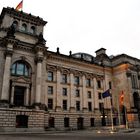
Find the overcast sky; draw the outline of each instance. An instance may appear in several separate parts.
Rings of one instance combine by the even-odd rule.
[[[115,55],[124,53],[140,59],[140,0],[24,0],[23,7],[23,11],[41,17],[48,22],[44,29],[44,37],[47,41],[46,46],[48,46],[50,51],[56,51],[56,48],[59,47],[61,53],[69,54],[70,49],[73,53],[80,52],[84,52],[95,56],[95,51],[102,47],[107,49],[107,55]],[[21,0],[0,0],[0,11],[2,11],[2,8],[7,6],[15,8]]]

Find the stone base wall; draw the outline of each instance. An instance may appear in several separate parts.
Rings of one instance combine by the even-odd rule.
[[[37,110],[18,108],[19,109],[4,108],[0,108],[0,131],[35,131],[54,130],[77,130],[79,125],[78,122],[78,118],[82,118],[83,120],[83,129],[93,129],[97,127],[99,128],[102,127],[102,119],[100,115],[101,114],[95,114],[94,112],[88,113],[80,113],[74,112],[76,113],[66,112],[48,112],[41,110]],[[27,128],[17,128],[16,125],[16,117],[19,115],[23,115],[28,116],[28,123]],[[127,119],[128,117],[128,124],[130,128],[135,127],[139,127],[139,124],[137,114],[128,114]],[[54,127],[52,128],[49,127],[49,117],[53,117],[54,119]],[[69,118],[69,127],[65,127],[64,124],[64,119],[65,117]],[[107,116],[106,121],[106,126],[111,126],[111,121],[109,116]],[[94,126],[91,126],[91,118],[95,119],[94,120]],[[118,118],[117,120],[117,126],[118,124]]]
[[[37,110],[23,109],[12,109],[0,108],[0,130],[12,131],[13,129],[14,131],[21,130],[25,130],[23,131],[30,130],[44,130],[44,111]],[[28,127],[26,128],[16,128],[16,116],[19,115],[24,115],[28,116]]]

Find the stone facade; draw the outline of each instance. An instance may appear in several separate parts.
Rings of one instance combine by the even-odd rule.
[[[140,114],[140,78],[139,72],[140,60],[124,54],[110,57],[106,55],[106,49],[102,48],[96,51],[96,57],[85,53],[81,53],[65,55],[60,53],[58,47],[56,52],[52,52],[47,49],[45,40],[43,37],[43,30],[44,26],[47,22],[40,18],[23,12],[17,11],[11,8],[3,8],[0,18],[0,76],[0,130],[8,131],[33,130],[47,130],[52,129],[61,130],[90,129],[95,127],[110,126],[127,125],[135,127],[139,126]],[[104,98],[102,97],[102,93],[109,89],[109,90],[111,96]]]

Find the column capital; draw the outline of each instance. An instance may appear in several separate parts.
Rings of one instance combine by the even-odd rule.
[[[12,56],[13,54],[13,50],[6,50],[4,54],[5,58],[7,56]]]
[[[37,56],[39,57],[35,57],[35,62],[38,63],[42,63],[43,59],[43,57],[41,56]]]

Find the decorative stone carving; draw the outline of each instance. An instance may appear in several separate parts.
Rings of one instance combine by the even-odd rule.
[[[57,69],[57,67],[52,65],[48,65],[48,63],[46,67],[47,71],[56,71]]]
[[[41,44],[45,45],[46,41],[44,38],[42,33],[40,33],[38,37],[38,43]]]
[[[5,58],[7,56],[12,56],[13,54],[13,50],[6,50],[4,54]]]
[[[35,60],[36,63],[42,62],[43,61],[43,57],[36,57]]]
[[[15,27],[13,23],[9,28],[7,34],[8,37],[16,37],[14,36],[15,32]]]

